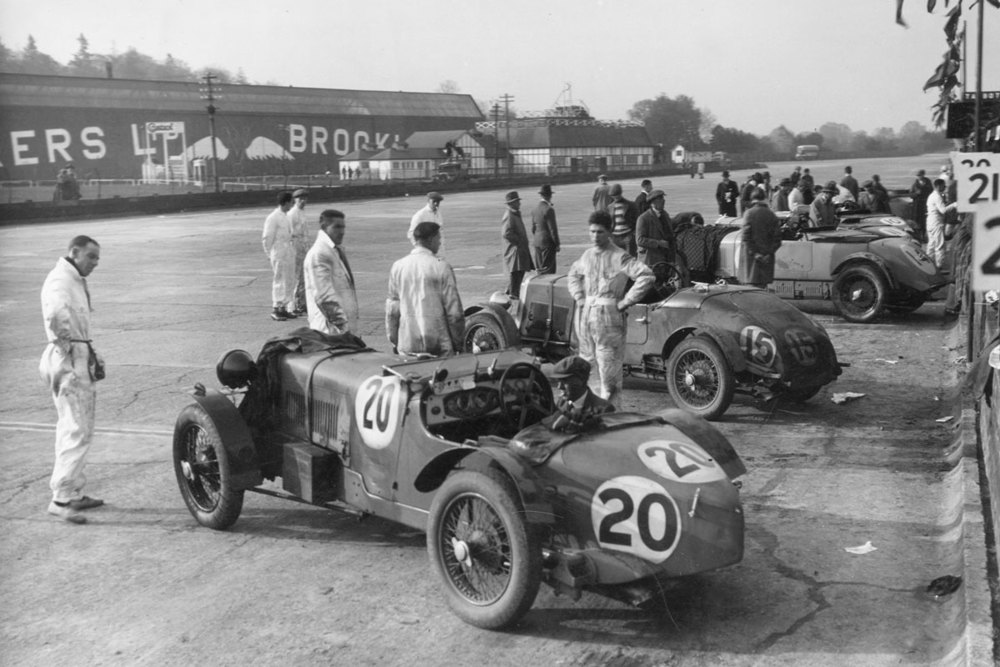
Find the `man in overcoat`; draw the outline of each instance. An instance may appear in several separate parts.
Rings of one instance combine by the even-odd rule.
[[[742,258],[740,282],[764,289],[774,278],[775,253],[782,243],[780,221],[767,205],[764,192],[759,190],[752,195],[752,205],[744,215],[744,223],[742,229],[742,246],[744,254]]]
[[[515,299],[519,298],[520,288],[524,273],[534,268],[532,261],[527,233],[520,212],[520,196],[515,190],[506,194],[506,207],[501,222],[501,238],[505,244],[504,255],[504,265],[510,276],[507,292],[508,296]]]
[[[535,267],[540,274],[550,274],[556,272],[556,255],[560,250],[560,241],[554,206],[551,202],[553,191],[549,184],[543,184],[539,190],[540,200],[532,211],[532,242]]]

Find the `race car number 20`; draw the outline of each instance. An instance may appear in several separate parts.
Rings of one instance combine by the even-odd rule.
[[[598,541],[603,548],[630,553],[651,562],[658,563],[667,559],[676,548],[681,532],[681,518],[677,504],[662,486],[653,480],[638,476],[621,476],[607,481],[598,488],[592,499],[591,510],[592,526]]]
[[[403,389],[399,378],[392,376],[385,377],[377,376],[365,380],[360,386],[355,403],[355,423],[364,442],[367,446],[377,449],[385,448],[390,444],[397,431],[403,404],[405,400]]]

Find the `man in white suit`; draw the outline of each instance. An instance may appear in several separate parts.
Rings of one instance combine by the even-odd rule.
[[[328,208],[321,213],[319,224],[321,228],[313,245],[306,255],[304,262],[304,274],[309,328],[328,334],[340,334],[349,332],[359,336],[358,323],[359,310],[353,274],[342,245],[346,230],[346,220],[343,212]]]

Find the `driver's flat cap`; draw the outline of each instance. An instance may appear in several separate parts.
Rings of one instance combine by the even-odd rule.
[[[557,379],[575,376],[585,380],[589,378],[591,370],[591,364],[580,356],[573,356],[562,359],[555,364],[550,376]]]

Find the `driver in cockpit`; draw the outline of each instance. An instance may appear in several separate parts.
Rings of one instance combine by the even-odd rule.
[[[552,430],[573,433],[594,428],[599,423],[599,415],[615,411],[614,406],[608,401],[600,397],[589,389],[588,382],[591,371],[591,364],[579,356],[570,356],[556,363],[550,377],[555,378],[560,394],[557,399],[556,412],[544,419],[542,423]]]

